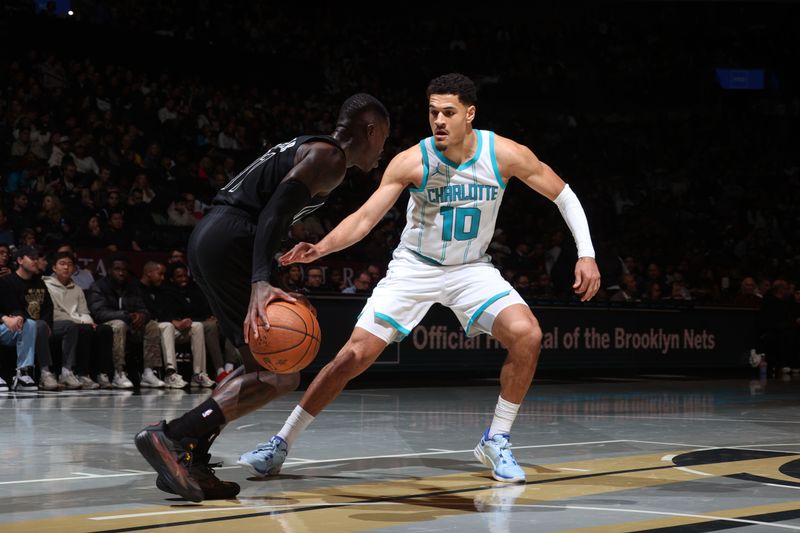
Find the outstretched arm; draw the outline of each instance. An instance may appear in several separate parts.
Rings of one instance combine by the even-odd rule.
[[[397,200],[406,186],[422,180],[421,156],[418,145],[399,154],[389,163],[378,188],[371,196],[364,205],[341,222],[317,244],[300,243],[280,258],[280,264],[285,265],[293,263],[310,263],[324,256],[346,248],[360,241],[370,232]]]
[[[530,149],[511,140],[498,136],[496,144],[496,153],[501,174],[504,178],[516,176],[531,188],[551,200],[557,205],[575,240],[579,258],[575,268],[575,282],[573,286],[575,293],[581,295],[581,301],[588,301],[596,294],[600,286],[600,274],[594,259],[595,255],[586,215],[577,197],[571,189],[549,166],[538,159]]]

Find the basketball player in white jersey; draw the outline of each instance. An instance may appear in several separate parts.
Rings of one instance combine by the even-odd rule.
[[[469,336],[487,332],[509,349],[500,374],[501,389],[493,420],[473,452],[478,460],[491,469],[495,480],[514,482],[525,481],[525,473],[515,460],[509,445],[511,426],[535,373],[543,332],[527,304],[492,265],[486,251],[492,237],[501,200],[510,177],[515,177],[556,204],[576,240],[578,255],[573,288],[583,302],[592,299],[601,284],[586,217],[577,197],[550,167],[543,163],[526,147],[488,131],[473,129],[477,97],[474,82],[461,74],[450,74],[433,79],[428,88],[429,120],[433,135],[396,156],[390,163],[377,190],[360,209],[345,219],[318,244],[300,243],[281,258],[281,264],[308,263],[361,241],[388,211],[407,187],[410,192],[406,226],[387,272],[368,301],[348,342],[328,365],[317,375],[280,432],[255,450],[241,456],[239,462],[257,476],[277,475],[295,438],[343,390],[347,383],[367,369],[391,342],[400,341],[419,323],[434,302],[451,308]]]

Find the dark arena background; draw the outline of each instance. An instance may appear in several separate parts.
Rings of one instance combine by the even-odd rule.
[[[10,1],[0,7],[0,455],[0,531],[315,531],[675,532],[800,530],[800,4],[792,2],[657,2],[595,3],[582,7],[429,4],[315,5],[253,2]],[[467,336],[453,313],[439,305],[344,390],[294,443],[279,475],[258,478],[236,464],[240,455],[276,434],[316,375],[346,343],[366,300],[385,273],[406,222],[407,190],[363,241],[312,263],[273,268],[272,285],[306,295],[317,310],[323,340],[316,360],[301,373],[299,388],[228,424],[211,449],[217,477],[240,484],[239,496],[194,503],[156,489],[156,475],[134,446],[133,435],[147,424],[174,418],[205,401],[220,381],[242,364],[241,355],[222,335],[187,265],[188,239],[220,188],[270,148],[302,134],[331,134],[343,99],[362,91],[381,99],[391,115],[391,129],[379,167],[367,173],[352,167],[325,205],[287,230],[279,255],[301,242],[317,243],[375,192],[391,157],[431,135],[426,88],[431,78],[451,72],[467,74],[479,87],[475,126],[525,144],[571,186],[585,210],[603,282],[589,303],[573,293],[577,247],[557,206],[516,179],[509,182],[488,252],[495,267],[526,301],[542,327],[539,367],[513,424],[513,451],[527,478],[521,483],[500,483],[472,454],[495,411],[506,348],[490,335]],[[114,311],[138,320],[129,306],[134,292],[156,323],[187,323],[157,332],[155,345],[132,334],[118,346],[96,331],[71,358],[65,335],[45,303],[64,257],[75,257],[74,284],[88,296],[91,323],[113,321],[94,299],[117,274],[127,288]],[[192,305],[153,308],[148,296],[157,290],[183,295]],[[14,320],[18,314],[42,324],[26,346]],[[189,322],[204,334],[205,360],[188,337]]]

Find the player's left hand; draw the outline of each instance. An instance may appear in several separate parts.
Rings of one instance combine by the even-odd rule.
[[[575,269],[575,282],[572,287],[575,293],[580,296],[581,302],[590,300],[599,290],[601,278],[595,259],[590,257],[583,257],[578,259]]]

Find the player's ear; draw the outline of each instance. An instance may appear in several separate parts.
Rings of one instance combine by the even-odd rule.
[[[466,113],[466,117],[467,123],[472,123],[475,117],[476,113],[476,107],[473,105],[471,105],[467,107]]]
[[[376,133],[376,128],[374,123],[368,123],[367,126],[367,130],[366,135],[367,133],[367,138],[369,138],[373,137]]]

